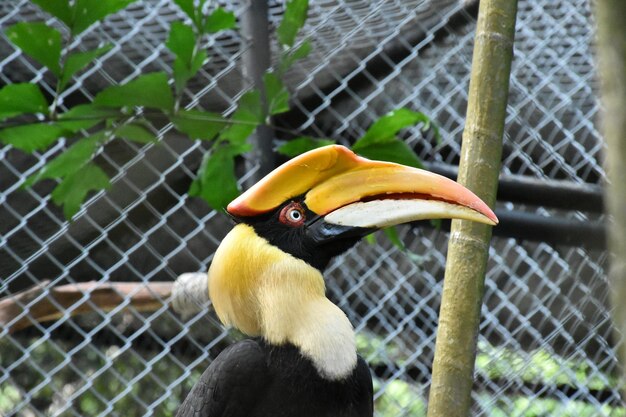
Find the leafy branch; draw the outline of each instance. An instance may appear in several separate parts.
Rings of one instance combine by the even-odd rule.
[[[193,140],[209,141],[210,147],[189,190],[189,195],[201,197],[214,209],[222,209],[240,193],[235,173],[235,159],[252,150],[247,138],[261,125],[269,125],[272,116],[289,111],[290,94],[283,81],[285,73],[298,61],[309,55],[312,45],[308,39],[296,43],[297,36],[306,21],[309,0],[292,0],[287,3],[283,18],[276,32],[280,53],[276,66],[265,73],[261,88],[248,90],[238,100],[236,109],[229,117],[197,109],[184,108],[182,101],[189,82],[210,59],[203,46],[208,38],[222,31],[235,29],[237,20],[234,14],[220,7],[210,9],[206,0],[174,0],[189,20],[185,22],[173,22],[165,45],[175,57],[171,76],[163,72],[146,73],[130,81],[106,88],[96,94],[92,102],[73,106],[65,111],[59,109],[60,98],[72,83],[75,76],[112,49],[112,44],[104,44],[95,49],[84,51],[72,47],[74,38],[93,24],[131,4],[134,0],[111,0],[96,2],[85,0],[31,0],[66,26],[66,35],[42,22],[22,22],[5,29],[8,38],[27,55],[47,69],[56,79],[55,93],[48,98],[35,83],[10,84],[0,89],[0,141],[28,153],[44,150],[60,139],[66,139],[70,146],[25,180],[22,187],[29,187],[43,180],[58,180],[51,196],[54,203],[62,206],[67,219],[77,213],[89,193],[110,188],[110,178],[94,161],[95,156],[112,140],[128,140],[143,144],[158,142],[149,119],[159,116],[172,123],[175,129]],[[419,158],[397,135],[400,130],[422,122],[424,130],[430,128],[430,120],[422,114],[405,109],[399,109],[377,120],[353,146],[353,150],[367,157],[388,160],[414,166],[422,166]],[[291,156],[335,142],[330,139],[299,137],[278,147],[277,152]]]
[[[292,51],[296,35],[305,21],[308,1],[291,0],[279,29],[282,52],[278,71],[268,73],[264,76],[266,100],[262,104],[260,91],[250,90],[240,97],[236,111],[228,118],[209,112],[181,108],[182,97],[188,83],[209,59],[202,45],[205,38],[236,27],[236,16],[220,7],[209,10],[206,0],[174,0],[189,19],[190,23],[173,22],[166,44],[175,57],[171,83],[167,74],[160,72],[144,74],[124,84],[108,87],[96,94],[93,102],[75,106],[62,113],[58,109],[59,99],[75,75],[112,48],[109,44],[87,51],[75,51],[70,48],[74,37],[105,17],[129,5],[135,0],[110,0],[103,2],[56,0],[32,0],[44,10],[54,16],[67,27],[69,35],[65,37],[56,29],[41,22],[20,22],[6,29],[7,37],[27,55],[47,69],[57,80],[54,94],[50,102],[35,83],[10,84],[0,90],[0,122],[5,122],[0,132],[0,142],[30,153],[46,149],[56,141],[64,138],[74,143],[24,182],[26,187],[46,179],[55,179],[59,181],[51,196],[55,203],[63,206],[65,216],[70,219],[78,210],[89,192],[110,188],[110,178],[94,161],[94,157],[106,143],[117,138],[143,143],[157,142],[146,116],[150,111],[159,113],[172,123],[177,130],[193,139],[211,141],[211,150],[206,156],[189,191],[191,195],[202,197],[212,208],[222,208],[239,193],[234,170],[235,158],[249,151],[251,146],[246,140],[259,125],[267,123],[270,116],[289,110],[289,95],[280,77],[295,62],[308,54],[310,47],[307,43]]]
[[[196,177],[190,186],[189,195],[203,198],[212,207],[218,209],[223,208],[240,193],[235,172],[235,159],[251,150],[251,144],[246,141],[259,125],[269,125],[271,116],[288,111],[290,95],[282,80],[284,73],[298,60],[308,56],[311,47],[294,47],[296,36],[304,24],[308,8],[308,0],[293,0],[287,3],[284,16],[277,30],[279,44],[281,51],[276,71],[268,70],[263,78],[264,101],[260,89],[250,89],[239,98],[237,110],[231,115],[229,125],[218,132],[210,151],[205,157]],[[198,32],[202,26],[202,21],[195,26]],[[186,11],[190,18],[194,14]]]

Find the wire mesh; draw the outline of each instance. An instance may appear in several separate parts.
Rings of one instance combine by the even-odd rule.
[[[111,191],[93,196],[71,224],[50,201],[50,183],[21,190],[23,181],[66,147],[63,141],[42,152],[26,155],[7,146],[0,149],[0,294],[5,297],[48,279],[49,286],[84,281],[171,281],[185,271],[205,271],[217,246],[230,227],[226,219],[185,193],[206,149],[203,144],[178,137],[166,126],[154,129],[165,138],[158,146],[111,142],[97,157],[100,164],[115,174]],[[408,130],[403,137],[424,161],[458,165],[471,62],[476,3],[453,1],[359,1],[325,0],[312,2],[303,35],[314,43],[311,56],[291,70],[286,78],[294,96],[290,118],[276,120],[285,129],[349,143],[385,112],[404,106],[426,113],[440,126],[441,141],[417,128]],[[607,253],[602,250],[501,237],[492,239],[477,357],[474,416],[626,416],[620,404],[620,387],[608,306]],[[9,335],[7,328],[0,331],[0,414],[8,416],[171,415],[190,387],[220,350],[242,335],[222,329],[211,310],[184,320],[169,310],[165,299],[161,308],[147,315],[123,304],[112,310],[71,317],[71,308],[58,320]],[[593,24],[588,0],[561,2],[520,0],[506,129],[503,173],[599,185],[605,176],[600,159],[604,147],[596,126],[598,111],[593,59]],[[359,333],[359,348],[374,370],[376,416],[425,415],[448,233],[432,227],[400,227],[408,251],[403,252],[380,236],[374,244],[362,244],[331,264],[327,273],[328,296],[346,312]],[[92,67],[78,76],[59,101],[62,108],[90,99],[103,87],[128,80],[148,71],[170,71],[173,59],[164,45],[171,22],[186,18],[171,0],[141,0],[87,30],[73,44],[89,49],[106,40],[115,46]],[[228,113],[248,86],[240,62],[248,44],[237,31],[227,31],[204,44],[212,58],[184,92],[187,106]],[[14,47],[0,32],[0,83],[35,81],[50,94],[55,90],[48,74]],[[25,0],[0,3],[0,27],[19,21],[56,21]],[[501,202],[500,208],[587,221],[599,215]],[[271,24],[276,28],[285,5],[270,1]],[[229,2],[223,5],[240,16],[247,10],[244,4]],[[243,180],[255,174],[255,161],[250,160]]]

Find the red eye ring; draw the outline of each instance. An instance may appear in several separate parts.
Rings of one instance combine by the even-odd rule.
[[[304,209],[300,203],[296,202],[292,202],[281,209],[279,216],[279,221],[284,224],[293,227],[299,227],[303,225],[306,219],[305,213]]]

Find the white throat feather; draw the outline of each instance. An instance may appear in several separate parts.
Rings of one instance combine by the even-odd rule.
[[[352,326],[344,313],[324,296],[312,299],[303,299],[298,296],[294,297],[288,293],[281,294],[274,289],[270,294],[266,293],[262,295],[265,301],[273,304],[272,308],[264,309],[263,325],[264,329],[264,336],[269,343],[278,345],[288,342],[297,346],[304,356],[311,360],[320,375],[326,379],[335,380],[340,380],[349,376],[355,368],[357,363],[355,336]],[[286,312],[290,317],[280,317]]]

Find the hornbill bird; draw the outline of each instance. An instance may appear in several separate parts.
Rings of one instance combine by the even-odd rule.
[[[179,417],[231,417],[326,416],[330,417],[373,416],[373,392],[371,376],[367,364],[356,352],[354,331],[346,315],[326,297],[322,272],[332,258],[348,250],[363,237],[377,229],[420,219],[459,218],[495,225],[498,220],[490,208],[473,193],[452,180],[426,171],[393,163],[369,160],[358,156],[344,146],[332,145],[307,152],[281,165],[229,204],[226,211],[237,223],[218,247],[208,273],[210,298],[220,321],[256,338],[237,342],[219,354],[192,389],[178,411]]]

